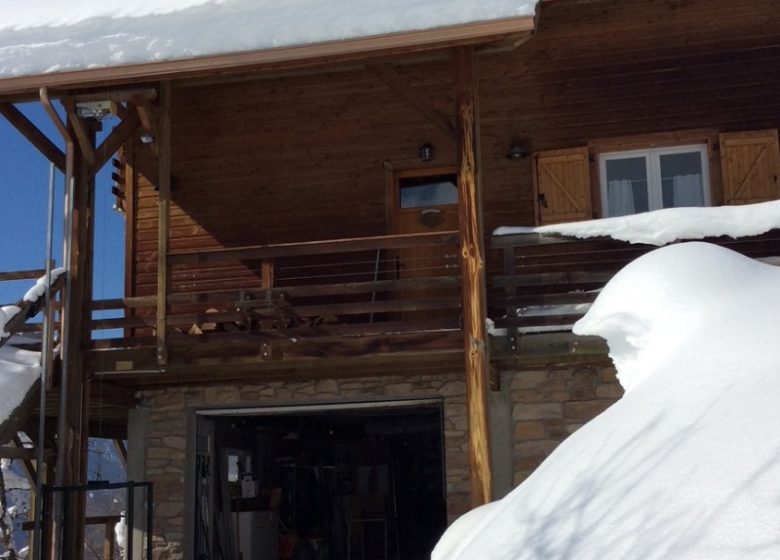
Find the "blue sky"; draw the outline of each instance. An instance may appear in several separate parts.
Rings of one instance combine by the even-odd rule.
[[[46,256],[46,245],[49,163],[35,148],[2,117],[0,119],[0,270],[7,271],[43,268]],[[97,298],[122,296],[124,287],[124,216],[112,210],[114,199],[111,191],[110,165],[106,165],[96,179],[95,252],[94,294]],[[17,106],[62,149],[63,142],[39,102]],[[56,172],[55,235],[54,256],[59,266],[62,261],[63,174]],[[0,302],[5,304],[17,301],[33,282],[0,282]],[[103,127],[109,132],[114,123],[107,121]]]

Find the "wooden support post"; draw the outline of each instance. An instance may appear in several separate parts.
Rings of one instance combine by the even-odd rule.
[[[70,196],[66,197],[69,203],[68,235],[70,239],[70,247],[68,252],[68,273],[64,301],[63,340],[64,364],[58,427],[58,451],[56,473],[56,484],[60,486],[77,485],[86,483],[89,412],[89,377],[85,365],[85,341],[88,337],[90,321],[84,316],[84,309],[91,309],[92,285],[92,261],[94,230],[94,181],[89,170],[89,164],[71,140],[68,144],[66,182],[72,185]],[[62,543],[62,557],[78,559],[83,557],[85,502],[84,496],[76,496],[65,516],[64,539]],[[94,133],[90,130],[90,142],[94,147]]]
[[[486,307],[484,249],[480,193],[479,154],[479,123],[477,69],[476,57],[472,47],[459,47],[454,50],[455,101],[456,105],[456,132],[458,156],[459,226],[460,237],[465,355],[471,496],[472,507],[476,507],[492,500],[488,404],[487,397],[489,373],[486,338]]]
[[[261,264],[261,286],[263,290],[268,290],[273,289],[274,285],[274,261],[269,259],[270,260],[263,260]]]
[[[159,176],[158,180],[159,198],[158,233],[158,253],[157,314],[156,318],[157,362],[160,367],[167,365],[168,359],[166,330],[167,332],[168,254],[171,176],[171,122],[170,118],[171,100],[171,84],[167,80],[160,85],[160,119],[158,129],[158,138]]]

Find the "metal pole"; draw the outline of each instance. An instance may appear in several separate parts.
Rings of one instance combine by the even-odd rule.
[[[46,398],[47,384],[51,374],[52,360],[52,329],[53,307],[51,299],[53,235],[55,184],[55,165],[51,163],[49,173],[49,189],[47,233],[46,246],[46,275],[45,310],[43,329],[41,360],[39,412],[38,439],[36,462],[36,484],[35,507],[36,518],[34,526],[33,545],[35,556],[39,560],[43,558],[42,541],[42,535],[44,519],[43,514],[43,476],[45,468],[44,463]]]

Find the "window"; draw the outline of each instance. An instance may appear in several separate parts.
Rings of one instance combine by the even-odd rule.
[[[600,169],[602,205],[605,216],[620,216],[665,208],[678,207],[707,206],[710,202],[706,144],[676,147],[608,153],[600,155]]]
[[[435,175],[403,177],[399,179],[400,208],[404,209],[458,204],[457,174],[442,174]]]

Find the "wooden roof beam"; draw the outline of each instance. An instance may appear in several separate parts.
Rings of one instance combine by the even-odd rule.
[[[72,127],[75,136],[84,158],[89,166],[93,166],[95,162],[95,151],[92,145],[91,135],[84,125],[84,123],[78,114],[75,103],[70,97],[62,97],[61,102],[65,108],[68,116],[68,121]]]
[[[0,113],[37,149],[63,173],[65,170],[66,159],[64,153],[34,124],[17,108],[13,104],[0,102]]]
[[[383,63],[381,64],[370,64],[365,67],[375,74],[383,83],[400,96],[416,110],[431,122],[450,136],[454,138],[455,134],[455,129],[454,122],[443,113],[437,109],[426,99],[414,90],[409,84],[390,64]]]
[[[113,103],[122,103],[130,101],[142,100],[153,101],[157,99],[158,93],[155,88],[137,88],[135,89],[128,89],[114,90],[112,89],[71,95],[70,97],[75,103],[101,101],[109,101]]]
[[[137,111],[128,111],[125,119],[118,124],[95,151],[95,158],[89,169],[90,176],[93,176],[102,168],[127,140],[136,129],[140,123],[140,119]]]

